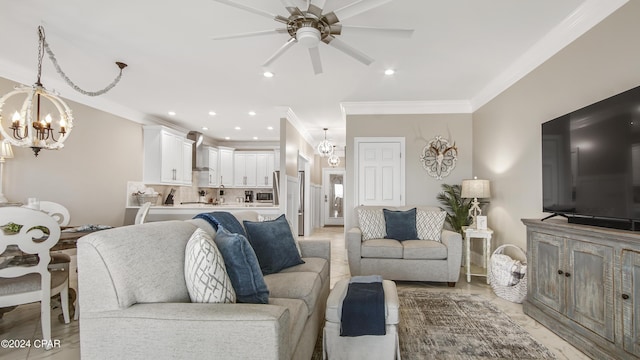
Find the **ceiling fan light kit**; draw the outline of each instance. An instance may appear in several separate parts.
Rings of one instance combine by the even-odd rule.
[[[358,0],[348,5],[329,13],[323,14],[324,0],[307,0],[307,10],[302,10],[297,6],[295,1],[289,0],[280,0],[290,15],[287,17],[273,14],[230,0],[214,0],[214,1],[275,20],[280,23],[286,24],[286,29],[279,29],[213,37],[214,40],[220,40],[236,38],[257,36],[287,32],[290,36],[286,43],[279,48],[262,66],[266,68],[297,42],[308,49],[315,75],[322,73],[322,67],[318,45],[322,42],[336,49],[366,65],[370,65],[374,59],[337,38],[342,34],[343,27],[360,31],[388,35],[411,36],[413,30],[403,29],[391,29],[371,27],[347,27],[338,22],[375,8],[391,1],[392,0]]]

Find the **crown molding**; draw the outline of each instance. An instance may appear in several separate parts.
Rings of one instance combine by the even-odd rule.
[[[348,115],[396,114],[431,114],[454,113],[472,113],[471,103],[466,100],[444,100],[442,101],[394,101],[372,102],[344,102],[340,103],[341,110],[344,119]]]
[[[298,117],[290,107],[284,106],[279,106],[275,108],[280,114],[280,118],[286,118],[309,144],[314,144],[314,139],[309,133],[306,128],[302,125]]]
[[[504,71],[490,82],[474,97],[470,100],[472,111],[476,111],[550,58],[610,15],[630,0],[587,0],[523,54]]]

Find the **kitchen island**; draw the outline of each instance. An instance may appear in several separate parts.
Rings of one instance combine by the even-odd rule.
[[[146,218],[146,222],[173,220],[185,220],[193,218],[196,214],[217,211],[226,211],[253,210],[262,215],[270,216],[282,214],[282,212],[279,206],[275,206],[271,204],[259,203],[231,203],[218,205],[208,204],[178,204],[171,206],[152,206]],[[125,223],[132,224],[139,206],[132,206],[127,207]]]

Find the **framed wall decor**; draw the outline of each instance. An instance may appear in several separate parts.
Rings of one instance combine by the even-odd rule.
[[[454,142],[452,146],[448,140],[439,136],[437,136],[429,141],[427,145],[423,148],[420,158],[423,167],[429,175],[439,180],[449,175],[451,171],[455,168],[458,154],[457,148]]]

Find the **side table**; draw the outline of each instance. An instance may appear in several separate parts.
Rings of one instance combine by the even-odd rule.
[[[479,229],[467,227],[462,227],[465,234],[466,263],[466,272],[467,282],[471,282],[471,276],[485,276],[488,285],[490,282],[489,278],[487,275],[490,270],[490,263],[491,241],[493,230],[489,228],[481,230]],[[483,239],[483,254],[484,266],[486,273],[472,273],[471,268],[471,256],[470,247],[471,239]]]

